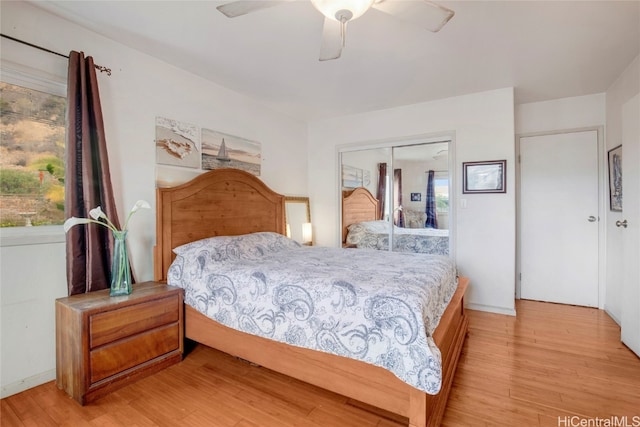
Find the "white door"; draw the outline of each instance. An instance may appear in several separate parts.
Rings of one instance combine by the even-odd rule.
[[[622,184],[623,192],[622,221],[615,224],[621,228],[623,245],[623,300],[621,326],[621,340],[640,357],[640,213],[640,94],[622,106]]]
[[[598,307],[598,136],[596,130],[520,138],[520,280],[521,298],[560,303]]]

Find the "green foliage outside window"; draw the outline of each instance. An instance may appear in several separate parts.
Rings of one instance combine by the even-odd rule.
[[[17,170],[2,169],[4,170],[0,170],[0,194],[15,194],[38,195],[40,187],[38,178],[34,173]]]
[[[64,223],[64,180],[65,118],[66,98],[6,83],[0,83],[0,227],[59,224]]]
[[[436,208],[437,212],[448,212],[449,208],[449,200],[448,195],[438,194],[436,194]]]

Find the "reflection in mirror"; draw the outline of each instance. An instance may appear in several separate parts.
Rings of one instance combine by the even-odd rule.
[[[392,174],[394,207],[393,251],[423,252],[444,255],[449,255],[448,206],[449,195],[448,152],[448,142],[395,147],[393,148],[393,160],[394,170]]]
[[[312,245],[312,230],[310,212],[309,197],[295,197],[285,196],[285,215],[287,236],[296,241],[302,244],[308,245]]]
[[[383,228],[382,232],[387,234],[391,224],[380,222],[389,220],[389,203],[383,198],[379,199],[380,195],[380,188],[384,188],[387,184],[388,179],[384,170],[382,172],[382,181],[381,177],[380,165],[385,165],[389,162],[392,152],[390,147],[379,148],[346,152],[341,153],[342,177],[341,183],[342,193],[342,238],[343,246],[357,247],[356,240],[359,228],[356,224],[369,223],[373,221],[379,221],[374,225],[379,228]],[[351,238],[348,239],[348,233],[351,227]]]
[[[341,152],[342,180],[342,228],[343,246],[442,254],[449,255],[449,202],[450,178],[448,150],[450,141],[445,141]]]
[[[413,146],[394,147],[393,153],[394,165],[394,208],[402,207],[402,209],[393,216],[395,225],[405,228],[425,228],[448,229],[448,207],[449,195],[448,162],[448,152],[447,143],[433,143]]]

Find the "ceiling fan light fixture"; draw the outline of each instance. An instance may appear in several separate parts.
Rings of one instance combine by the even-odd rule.
[[[356,19],[364,14],[368,10],[369,10],[374,2],[374,0],[311,0],[311,1],[315,8],[328,18],[340,22],[346,22]]]

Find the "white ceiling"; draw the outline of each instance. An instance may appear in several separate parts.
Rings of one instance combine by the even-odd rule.
[[[439,33],[432,33],[399,21],[376,10],[371,10],[348,25],[346,45],[340,60],[318,62],[323,16],[306,0],[301,0],[230,19],[216,11],[219,1],[65,1],[33,1],[37,6],[85,26],[101,34],[260,101],[292,117],[309,120],[374,110],[506,87],[515,87],[516,104],[604,92],[640,52],[640,1],[443,1],[438,3],[456,11],[453,18]]]

